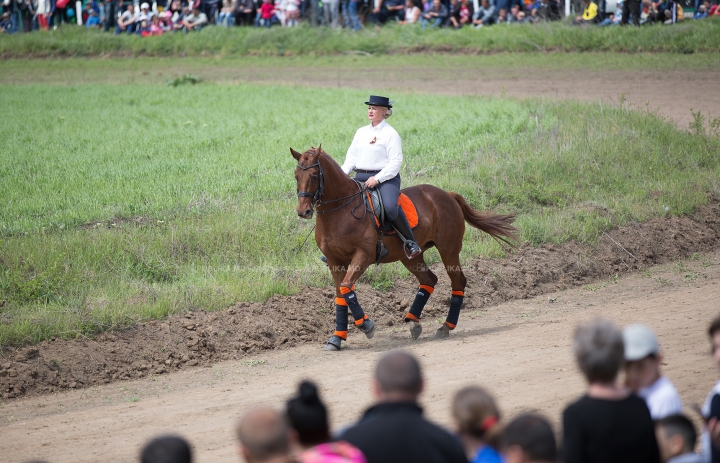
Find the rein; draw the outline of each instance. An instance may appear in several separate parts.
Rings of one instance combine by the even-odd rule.
[[[309,166],[301,166],[298,162],[297,167],[304,171],[317,166],[319,172],[318,185],[316,191],[312,193],[297,190],[297,197],[308,197],[312,198],[311,206],[317,214],[326,214],[334,212],[352,203],[354,199],[366,191],[368,189],[361,186],[357,180],[353,180],[359,188],[358,192],[341,198],[324,201],[320,199],[324,194],[325,178],[324,172],[318,158],[317,162]],[[317,210],[318,207],[346,200],[348,200],[331,210],[323,211]],[[361,217],[355,216],[355,211],[359,205],[350,210],[353,217],[359,219],[365,216],[366,210]]]

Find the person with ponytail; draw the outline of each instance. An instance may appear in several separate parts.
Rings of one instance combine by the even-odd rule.
[[[459,391],[453,399],[452,408],[453,417],[462,442],[471,463],[503,463],[503,459],[496,449],[498,436],[500,412],[492,396],[483,388],[475,386],[469,386]]]
[[[289,424],[294,431],[295,439],[295,446],[298,450],[297,459],[298,463],[368,463],[362,452],[351,444],[343,441],[333,442],[330,435],[330,427],[326,408],[320,399],[317,388],[313,382],[303,380],[298,389],[298,395],[287,402],[286,415]]]

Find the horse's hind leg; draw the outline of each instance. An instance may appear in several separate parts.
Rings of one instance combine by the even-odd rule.
[[[455,328],[458,322],[464,298],[464,291],[467,281],[460,264],[459,253],[459,249],[452,252],[448,250],[443,250],[438,247],[443,263],[451,281],[451,299],[449,311],[446,320],[436,334],[434,339],[444,339],[449,337],[449,332]]]
[[[416,340],[422,332],[422,327],[420,321],[423,309],[428,301],[430,296],[433,292],[438,279],[436,275],[428,268],[424,260],[424,256],[421,255],[412,260],[403,259],[402,263],[418,280],[420,284],[412,305],[409,311],[405,316],[405,322],[409,324],[412,338]]]

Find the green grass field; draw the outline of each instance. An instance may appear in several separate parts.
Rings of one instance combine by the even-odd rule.
[[[0,302],[0,347],[35,342],[54,336],[69,337],[132,325],[140,321],[190,309],[218,310],[242,300],[263,300],[273,294],[291,294],[303,285],[326,286],[332,284],[312,238],[302,247],[313,222],[297,219],[293,161],[287,148],[303,150],[317,144],[341,161],[356,128],[366,123],[364,104],[368,92],[283,86],[206,84],[171,87],[150,84],[26,85],[5,84],[0,87],[0,105],[10,115],[0,127]],[[574,240],[593,245],[601,231],[638,219],[689,212],[708,201],[708,193],[720,194],[719,139],[684,132],[650,114],[597,104],[398,94],[393,124],[402,135],[406,160],[402,171],[405,186],[426,182],[462,194],[477,208],[517,212],[522,238],[536,244]],[[503,254],[499,246],[473,229],[466,234],[463,258]],[[398,263],[370,270],[365,281],[382,289],[405,272]],[[65,66],[112,72],[118,62],[112,61],[66,61]],[[31,71],[44,62],[8,61],[8,68],[40,81]]]
[[[108,56],[256,56],[333,55],[358,51],[375,54],[421,53],[434,52],[453,53],[544,52],[667,52],[683,54],[720,51],[720,19],[709,19],[700,21],[687,20],[671,27],[661,25],[638,28],[600,27],[582,28],[559,22],[525,25],[490,27],[479,30],[468,28],[461,30],[424,30],[417,26],[398,26],[390,24],[380,29],[370,26],[357,33],[310,27],[260,29],[243,27],[228,29],[220,27],[209,27],[195,34],[171,34],[158,37],[116,36],[99,31],[70,26],[46,33],[18,34],[0,39],[0,57],[9,58],[29,57]]]

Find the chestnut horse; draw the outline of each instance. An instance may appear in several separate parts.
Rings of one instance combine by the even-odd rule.
[[[292,156],[298,161],[295,171],[298,200],[297,215],[310,220],[317,211],[315,234],[316,244],[325,256],[334,281],[336,292],[336,330],[326,345],[326,350],[340,350],[340,340],[347,340],[348,308],[357,326],[369,339],[374,333],[374,324],[365,314],[357,300],[354,289],[355,284],[368,267],[375,262],[379,235],[372,212],[366,212],[362,196],[365,190],[364,184],[357,182],[344,173],[338,164],[320,146],[300,153],[290,148]],[[435,335],[436,339],[447,338],[458,322],[466,284],[459,257],[465,230],[465,222],[512,246],[517,230],[512,224],[515,215],[499,215],[473,210],[459,194],[442,190],[430,185],[418,185],[401,190],[415,203],[419,220],[414,235],[423,252],[433,246],[437,248],[451,281],[452,296],[447,318]],[[410,261],[405,254],[402,241],[397,236],[389,235],[382,241],[389,252],[380,262],[385,263],[400,261],[418,279],[420,286],[410,310],[405,316],[413,339],[417,339],[423,330],[420,321],[422,311],[439,278],[426,266],[423,253]]]

